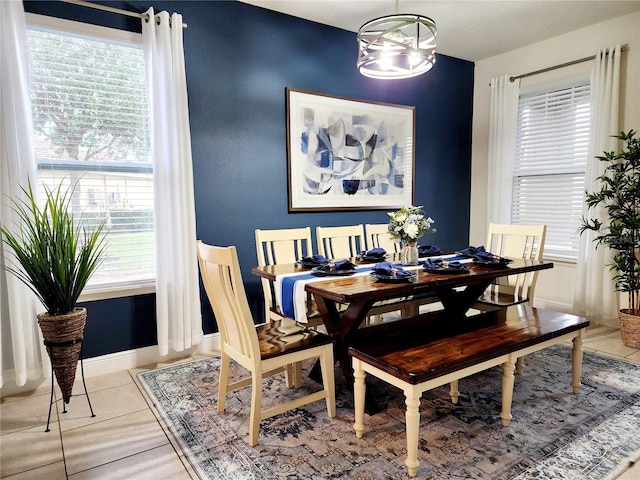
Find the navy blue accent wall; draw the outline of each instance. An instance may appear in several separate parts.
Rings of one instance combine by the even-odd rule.
[[[198,238],[208,243],[237,246],[247,292],[256,320],[263,319],[260,283],[249,271],[256,263],[254,229],[327,226],[360,223],[387,223],[388,217],[383,210],[300,213],[288,213],[285,92],[287,87],[360,99],[416,106],[415,169],[415,204],[421,205],[436,222],[437,232],[429,236],[427,242],[446,248],[462,248],[468,243],[471,157],[471,134],[474,63],[438,54],[436,64],[430,72],[415,79],[386,81],[368,79],[355,71],[357,34],[233,1],[209,2],[172,2],[151,2],[155,9],[181,13],[188,27],[184,32],[184,41],[191,127],[197,228]],[[86,343],[85,356],[89,357],[150,345],[150,335],[155,335],[152,302],[142,299],[116,299],[88,304],[90,318],[86,336],[101,335],[100,341]],[[25,2],[25,10],[119,28],[141,31],[136,19],[57,2]],[[206,297],[202,291],[204,326],[206,334],[217,330]],[[103,2],[130,10],[145,11],[150,2]]]

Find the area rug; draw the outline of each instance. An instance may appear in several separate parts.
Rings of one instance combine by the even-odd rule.
[[[417,478],[450,480],[459,479],[523,480],[528,479],[614,479],[640,457],[640,366],[585,352],[580,394],[571,393],[571,348],[560,345],[526,356],[524,373],[516,377],[512,411],[513,418],[508,428],[501,427],[501,369],[497,367],[461,380],[459,405],[451,404],[447,385],[425,393],[422,398]],[[362,439],[355,438],[352,396],[346,389],[340,370],[336,369],[337,417],[327,418],[325,402],[318,402],[263,421],[261,425],[258,446],[250,447],[247,443],[251,388],[247,387],[228,394],[225,412],[219,415],[216,410],[219,358],[212,357],[139,374],[139,379],[162,421],[167,425],[200,477],[207,480],[230,479],[407,479],[404,419],[404,398],[400,390],[369,377],[368,387],[385,411],[371,416],[365,415],[365,433]],[[264,407],[279,399],[297,394],[296,390],[287,389],[281,375],[265,380]],[[318,389],[318,384],[306,378],[302,387],[305,391]],[[241,367],[235,367],[234,376],[241,372]]]

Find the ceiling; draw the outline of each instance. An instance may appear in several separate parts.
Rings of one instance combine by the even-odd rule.
[[[400,0],[398,4],[398,13],[420,14],[431,18],[436,22],[438,31],[437,52],[466,60],[477,61],[613,18],[640,10],[640,1],[632,0],[619,1],[609,0],[592,1],[572,0],[557,1],[547,0],[514,0],[506,1],[478,0],[422,1]],[[362,24],[375,18],[396,13],[396,2],[392,0],[240,0],[245,3],[347,30],[357,32]]]

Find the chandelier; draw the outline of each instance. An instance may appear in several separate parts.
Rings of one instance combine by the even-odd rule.
[[[359,49],[357,68],[362,75],[372,78],[383,79],[399,79],[415,77],[427,72],[432,68],[436,61],[435,54],[437,32],[435,23],[431,18],[413,14],[397,14],[378,18],[365,23],[360,29],[357,37]]]

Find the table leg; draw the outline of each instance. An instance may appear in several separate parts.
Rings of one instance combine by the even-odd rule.
[[[457,290],[449,288],[436,288],[434,290],[438,298],[449,315],[456,317],[457,316],[461,317],[467,312],[478,299],[491,282],[486,281],[480,283],[468,285],[462,290]]]
[[[573,393],[578,393],[581,386],[581,373],[583,357],[583,342],[582,337],[584,330],[580,330],[576,336],[573,340],[572,357],[572,381]]]

